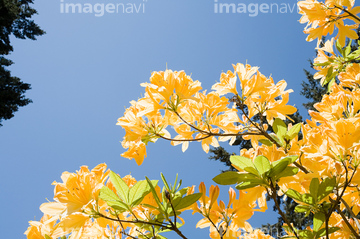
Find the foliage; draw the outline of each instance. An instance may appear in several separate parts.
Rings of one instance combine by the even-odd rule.
[[[251,141],[251,148],[241,150],[240,155],[231,155],[230,160],[235,171],[224,172],[214,177],[216,183],[224,185],[234,185],[238,193],[230,186],[228,201],[218,200],[219,186],[210,185],[208,193],[204,183],[200,183],[197,194],[194,187],[182,187],[181,181],[176,178],[174,184],[170,184],[161,173],[162,189],[157,180],[148,179],[137,181],[129,175],[122,177],[107,169],[105,164],[98,165],[90,171],[85,165],[76,173],[63,172],[61,183],[55,182],[54,201],[39,206],[45,217],[39,222],[30,221],[30,226],[26,232],[27,238],[135,238],[165,238],[162,232],[173,231],[181,238],[188,238],[180,231],[184,221],[180,216],[186,209],[203,216],[196,226],[201,228],[210,227],[210,238],[274,238],[259,230],[254,230],[247,221],[257,211],[265,212],[267,208],[266,196],[273,200],[279,214],[284,221],[285,238],[360,238],[360,225],[357,217],[360,211],[359,185],[360,181],[360,65],[356,62],[360,54],[359,50],[345,45],[346,38],[354,38],[353,30],[356,26],[345,25],[344,18],[360,23],[360,7],[354,7],[354,0],[327,0],[323,3],[312,0],[298,2],[302,17],[300,22],[308,24],[304,32],[309,34],[307,40],[320,39],[325,35],[332,32],[335,26],[338,30],[337,40],[331,39],[318,49],[319,55],[314,61],[318,71],[314,76],[327,86],[328,92],[314,107],[317,111],[309,111],[312,120],[298,124],[285,122],[297,109],[287,104],[290,90],[286,90],[286,82],[282,80],[277,83],[271,78],[260,74],[259,68],[239,63],[233,66],[234,70],[221,74],[220,81],[212,86],[212,92],[201,91],[201,84],[182,71],[178,72],[169,70],[152,73],[149,83],[144,83],[145,95],[137,101],[133,101],[118,122],[126,131],[122,146],[128,150],[122,155],[141,165],[146,156],[146,147],[160,139],[170,140],[172,145],[182,145],[182,150],[186,151],[191,141],[200,141],[205,152],[209,152],[210,146],[218,146],[220,141],[235,142],[238,137]],[[278,201],[282,194],[296,201],[295,211],[303,214],[304,219],[312,214],[312,227],[300,228],[289,222]],[[234,106],[229,108],[230,100],[223,95],[230,94]],[[176,134],[173,138],[167,128],[173,128]]]
[[[31,8],[29,4],[33,4],[33,0],[0,0],[0,127],[1,125],[1,121],[9,119],[13,117],[18,108],[26,105],[32,102],[30,99],[25,98],[24,93],[30,89],[30,84],[24,83],[17,77],[11,76],[10,71],[6,68],[14,63],[3,56],[8,54],[14,49],[10,42],[10,36],[13,34],[16,38],[25,39],[27,38],[35,40],[37,36],[43,35],[45,32],[36,24],[31,19],[32,16],[37,13],[35,9]]]
[[[2,119],[6,120],[12,118],[14,114],[18,109],[18,107],[24,106],[30,103],[32,100],[25,98],[24,94],[26,90],[30,89],[30,85],[22,82],[19,78],[11,76],[10,72],[3,67],[8,66],[12,64],[12,62],[0,56],[0,80],[1,78],[0,85],[0,127]]]

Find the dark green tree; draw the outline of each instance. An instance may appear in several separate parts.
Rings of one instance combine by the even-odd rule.
[[[10,35],[17,37],[15,38],[36,40],[36,37],[44,34],[45,33],[31,18],[34,14],[38,14],[36,10],[29,6],[34,2],[31,0],[0,0],[0,126],[2,126],[1,121],[12,118],[19,107],[25,106],[31,102],[31,100],[26,98],[25,97],[24,93],[31,88],[29,84],[22,82],[18,77],[12,76],[10,72],[7,68],[14,63],[10,60],[5,58],[4,56],[9,54],[13,51],[13,47],[10,42]]]

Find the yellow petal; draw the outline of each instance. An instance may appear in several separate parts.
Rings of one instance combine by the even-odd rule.
[[[66,208],[66,206],[64,204],[56,202],[51,202],[47,203],[43,203],[40,207],[40,210],[45,214],[47,214],[53,216],[62,214]]]

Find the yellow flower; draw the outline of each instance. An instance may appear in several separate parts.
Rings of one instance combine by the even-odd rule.
[[[106,164],[100,164],[90,171],[87,166],[83,166],[75,173],[64,172],[61,177],[63,183],[54,182],[55,187],[54,194],[54,198],[55,202],[44,203],[40,206],[40,210],[45,214],[51,215],[53,219],[47,221],[53,221],[59,219],[61,220],[54,228],[50,236],[57,238],[72,232],[72,238],[78,238],[81,236],[82,228],[86,222],[90,219],[89,215],[84,214],[87,212],[91,212],[98,198],[99,193],[108,175],[109,171],[106,171]]]
[[[263,81],[261,82],[258,80],[263,80],[263,78],[252,77],[257,71],[260,67],[252,67],[248,64],[244,65],[240,63],[235,64],[237,65],[233,65],[234,69],[234,70],[237,74],[239,78],[241,85],[242,92],[241,97],[244,98],[249,96],[254,92],[256,87],[262,84],[262,87],[267,87],[267,83]]]
[[[38,223],[38,221],[31,221],[29,222],[30,226],[29,227],[25,232],[24,234],[27,236],[27,239],[45,239],[45,235],[50,235],[53,228],[55,224],[56,220],[51,220],[51,216],[45,214]]]
[[[285,105],[288,103],[289,97],[288,93],[287,93],[283,95],[282,94],[282,99],[271,102],[267,104],[265,113],[267,121],[271,124],[275,118],[279,118],[283,120],[290,117],[287,116],[293,114],[297,111],[296,107],[289,105]]]
[[[289,98],[288,94],[292,92],[292,89],[285,90],[287,84],[284,80],[280,81],[275,85],[271,76],[268,80],[271,85],[267,90],[259,91],[258,94],[252,96],[245,100],[245,104],[247,104],[249,112],[249,117],[252,117],[257,114],[266,115],[267,120],[271,125],[275,117],[276,118],[285,119],[289,116],[286,116],[296,112],[296,108],[287,104]],[[281,95],[282,99],[278,99]]]
[[[180,124],[182,125],[177,125],[174,127],[175,131],[180,135],[175,136],[174,139],[180,140],[191,139],[189,140],[193,139],[193,137],[194,131],[192,131],[190,126],[186,124]],[[171,144],[175,146],[179,144],[182,144],[182,150],[184,153],[187,149],[189,145],[189,141],[172,141]]]
[[[237,78],[235,74],[231,71],[226,72],[228,73],[221,73],[220,79],[220,83],[217,83],[212,86],[212,89],[216,91],[219,95],[224,95],[230,93],[234,93],[232,94],[238,95],[237,89],[236,86]]]
[[[139,139],[140,139],[148,134],[148,132],[145,128],[146,124],[145,120],[142,117],[144,111],[144,107],[140,104],[137,102],[133,101],[132,100],[131,105],[128,109],[126,109],[123,117],[119,118],[116,125],[120,125],[121,126],[125,129],[126,133],[125,137],[124,138],[125,141],[135,141]]]
[[[83,229],[82,235],[81,235],[80,239],[104,239],[115,238],[115,236],[113,232],[111,236],[110,230],[109,230],[105,227],[100,226],[97,222],[98,221],[88,221],[85,225]],[[74,236],[70,237],[73,238],[73,237]]]
[[[86,223],[89,223],[91,220],[88,215],[81,213],[74,213],[64,218],[55,226],[53,232],[52,230],[51,236],[55,238],[61,237],[70,233],[71,233],[71,238],[74,239],[80,239],[81,237]]]
[[[206,188],[203,182],[199,185],[199,190],[202,194],[202,196],[198,201],[201,206],[193,207],[194,213],[197,212],[205,216],[197,223],[197,227],[203,228],[206,227],[210,227],[210,238],[218,238],[218,234],[215,229],[214,224],[218,229],[222,227],[224,232],[225,231],[229,230],[229,233],[226,233],[224,238],[233,238],[234,235],[240,235],[239,229],[251,230],[252,229],[250,225],[247,221],[253,215],[254,211],[258,211],[264,209],[266,210],[266,200],[264,190],[258,190],[246,192],[240,191],[240,195],[238,199],[236,199],[236,192],[230,186],[229,193],[229,201],[227,205],[222,201],[216,202],[220,192],[218,187],[211,186],[210,188],[209,197],[206,196]],[[265,205],[259,204],[262,209],[254,209],[256,206],[256,200],[264,201]]]
[[[338,29],[338,34],[337,36],[339,40],[339,42],[341,46],[345,46],[346,40],[347,38],[354,39],[358,39],[358,36],[355,30],[351,30],[353,29],[357,29],[358,28],[358,24],[348,25],[344,25],[343,21],[338,21],[336,24],[336,25]]]
[[[344,25],[344,19],[348,18],[356,22],[358,21],[345,12],[342,12],[342,8],[345,7],[349,11],[355,15],[358,14],[360,9],[356,8],[352,8],[354,5],[355,1],[343,0],[326,0],[324,4],[315,0],[308,0],[304,1],[299,1],[298,6],[302,15],[303,15],[300,20],[300,23],[307,23],[307,26],[305,28],[304,33],[309,34],[306,40],[311,41],[318,38],[318,44],[322,37],[328,34],[333,34],[334,29],[335,25],[339,30],[336,38],[338,38],[341,45],[344,46],[346,38],[357,39],[358,37],[355,31],[350,29],[357,28],[357,25]]]
[[[193,99],[193,95],[201,89],[201,85],[199,81],[194,81],[182,71],[178,72],[170,70],[166,70],[165,72],[153,72],[150,78],[150,83],[144,83],[140,85],[146,88],[146,92],[154,103],[156,109],[162,109],[169,108],[173,109],[173,106],[180,104],[182,100]]]
[[[219,238],[228,239],[236,239],[240,238],[241,234],[241,231],[239,227],[238,227],[234,224],[230,224],[230,226],[228,226],[225,234],[221,238],[218,232],[213,226],[211,227],[210,228],[210,238],[215,239],[221,239]],[[226,228],[225,223],[224,223],[219,226],[221,227],[225,230],[224,228]]]
[[[360,64],[358,64],[354,63],[347,66],[345,72],[341,72],[338,77],[340,82],[340,84],[341,86],[350,88],[355,89],[359,89],[360,85]]]
[[[219,219],[219,214],[217,210],[218,209],[217,198],[219,195],[219,188],[220,187],[211,185],[210,190],[209,197],[206,196],[206,187],[205,185],[202,181],[199,186],[199,192],[203,194],[202,195],[200,199],[198,201],[200,204],[200,206],[196,204],[193,205],[193,213],[197,212],[203,215],[205,218],[201,219],[197,224],[196,227],[201,228],[207,227],[211,225],[211,223],[208,218],[209,218],[215,223],[217,223]]]
[[[351,231],[342,218],[337,212],[333,212],[330,217],[329,222],[329,227],[338,227],[341,229],[329,235],[330,237],[328,238],[333,239],[346,239],[353,238],[353,235]],[[349,222],[351,226],[357,230],[357,228],[356,224],[353,219],[348,219]]]
[[[332,151],[339,156],[343,157],[343,155],[347,155],[352,150],[355,148],[357,149],[360,144],[360,118],[350,118],[348,119],[341,119],[335,122],[331,123],[329,128],[326,133],[330,140],[330,146]]]
[[[144,159],[146,156],[146,146],[141,140],[137,140],[137,141],[124,142],[123,145],[124,148],[128,148],[128,150],[122,154],[121,155],[122,157],[130,159],[135,159],[135,160],[138,166],[142,164]]]

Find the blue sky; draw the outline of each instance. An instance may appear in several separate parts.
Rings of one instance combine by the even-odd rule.
[[[182,154],[181,146],[173,147],[169,142],[159,141],[148,146],[148,156],[141,166],[120,156],[124,151],[120,143],[125,132],[115,123],[122,116],[130,101],[141,96],[144,90],[140,83],[147,82],[151,72],[168,69],[183,70],[194,79],[202,82],[203,89],[209,89],[218,80],[222,71],[232,70],[232,64],[248,62],[251,66],[259,66],[262,73],[267,76],[271,75],[276,82],[285,78],[293,92],[290,96],[290,104],[300,108],[302,115],[307,116],[301,104],[306,101],[300,94],[301,82],[306,79],[302,69],[309,69],[308,59],[313,59],[315,42],[309,43],[304,40],[303,27],[298,21],[300,17],[294,9],[290,12],[296,2],[273,0],[274,5],[288,4],[287,13],[266,11],[266,6],[255,17],[254,6],[245,13],[214,13],[215,4],[226,3],[259,4],[269,4],[269,1],[229,0],[171,0],[63,0],[36,0],[33,6],[40,13],[34,19],[47,33],[36,41],[13,39],[14,52],[8,57],[16,63],[10,69],[12,74],[31,84],[32,88],[26,94],[34,103],[20,109],[12,120],[4,121],[0,131],[0,156],[3,170],[0,176],[0,201],[3,206],[0,224],[2,238],[25,238],[23,232],[27,229],[29,220],[41,219],[40,204],[53,197],[53,181],[60,181],[60,174],[65,171],[73,172],[83,165],[87,165],[91,168],[105,161],[109,168],[123,176],[130,173],[139,181],[146,176],[158,180],[162,171],[172,182],[177,172],[185,185],[198,185],[202,180],[210,187],[212,178],[226,168],[221,164],[207,159],[209,155],[203,152],[199,143],[190,144],[189,150]],[[143,4],[143,11],[138,13],[115,13],[107,12],[102,16],[97,16],[93,13],[61,13],[61,3],[100,4]],[[188,220],[183,230],[191,238],[208,238],[208,229],[195,229],[194,225],[200,217]],[[250,222],[253,226],[277,222],[270,208],[267,214],[256,214]],[[239,148],[227,147],[231,152],[239,153]],[[223,195],[227,201],[227,187],[222,187]]]

